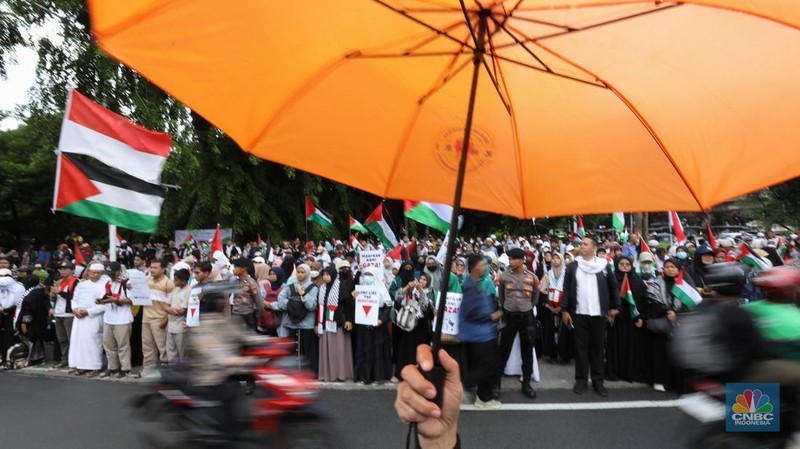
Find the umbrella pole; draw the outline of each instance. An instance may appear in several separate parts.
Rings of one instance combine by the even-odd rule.
[[[442,281],[439,291],[439,301],[437,309],[437,316],[436,325],[432,341],[432,346],[435,368],[425,376],[434,383],[437,391],[437,397],[433,401],[441,405],[442,388],[444,380],[444,371],[439,362],[438,354],[441,347],[441,334],[443,325],[447,291],[448,293],[452,262],[455,252],[455,244],[458,225],[458,218],[461,212],[461,203],[470,139],[480,67],[483,60],[488,11],[482,10],[480,14],[479,26],[476,49],[474,53],[472,81],[467,112],[464,137],[462,141],[461,152],[453,204],[453,211],[450,224]]]

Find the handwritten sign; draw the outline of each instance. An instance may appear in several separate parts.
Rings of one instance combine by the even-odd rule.
[[[377,326],[380,304],[380,297],[377,287],[358,285],[355,288],[358,293],[355,299],[355,322],[362,325]]]
[[[187,307],[186,323],[187,327],[198,327],[200,324],[199,316],[200,312],[200,302],[199,295],[202,289],[199,287],[193,288],[190,291],[189,299]]]
[[[362,271],[369,267],[373,267],[379,269],[383,269],[383,262],[384,256],[382,251],[378,250],[372,251],[363,251],[359,253],[359,261],[362,267]]]
[[[151,306],[152,302],[148,285],[146,275],[140,271],[136,270],[127,270],[128,282],[128,296],[131,300],[133,305],[140,306]]]
[[[446,298],[444,317],[444,321],[442,327],[442,333],[457,336],[458,334],[458,330],[459,312],[461,303],[463,296],[461,293],[454,293],[448,292]],[[438,305],[439,293],[437,292],[436,297],[437,298],[436,305],[438,311]],[[436,326],[436,317],[434,317],[433,324],[433,330]]]

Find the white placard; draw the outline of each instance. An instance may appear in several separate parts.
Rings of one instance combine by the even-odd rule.
[[[95,305],[96,305],[96,290],[92,282],[85,280],[78,283],[74,291],[72,302],[73,309],[87,309]]]
[[[376,287],[357,285],[355,288],[358,293],[355,299],[355,320],[356,324],[376,326],[378,321],[380,305],[380,297],[378,289]]]
[[[150,291],[147,282],[147,278],[145,274],[137,270],[128,270],[127,274],[128,278],[128,296],[131,300],[133,305],[142,306],[152,306],[152,301],[150,297]]]
[[[359,253],[359,261],[362,271],[370,267],[381,269],[383,268],[383,262],[384,256],[382,251],[378,250],[372,251],[363,251]]]
[[[200,302],[199,295],[202,289],[200,288],[191,288],[189,299],[187,307],[186,323],[187,327],[196,327],[200,325],[199,315],[200,313]]]
[[[458,330],[459,312],[461,303],[463,296],[461,293],[456,293],[448,292],[446,298],[444,317],[444,321],[442,327],[442,334],[458,335]],[[437,300],[436,305],[438,311],[438,302],[439,294],[437,291],[436,296]],[[434,331],[436,327],[436,317],[434,317],[433,324]]]

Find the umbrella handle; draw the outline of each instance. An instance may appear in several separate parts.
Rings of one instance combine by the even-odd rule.
[[[446,372],[443,366],[437,361],[432,369],[429,371],[420,370],[424,378],[433,384],[437,395],[432,399],[429,400],[436,404],[441,410],[443,399],[445,378],[446,376]]]

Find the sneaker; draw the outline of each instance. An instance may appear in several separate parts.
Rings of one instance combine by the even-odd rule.
[[[119,371],[117,375],[117,379],[121,379],[126,378],[129,372],[127,371]]]
[[[665,386],[662,384],[655,384],[654,383],[653,388],[655,391],[664,392],[666,391]]]
[[[101,379],[105,379],[110,377],[116,372],[114,371],[110,371],[108,370],[103,372],[97,376]]]
[[[479,398],[477,396],[474,404],[475,408],[485,410],[490,410],[499,409],[502,404],[499,400],[492,399],[488,401],[483,401]]]
[[[136,371],[138,372],[133,372],[131,375],[131,377],[135,379],[140,379],[142,376],[142,372],[140,371]]]

